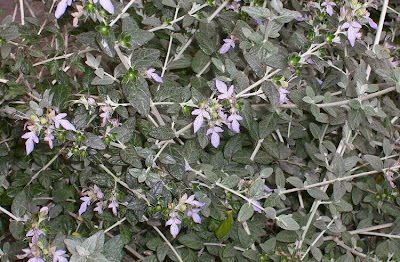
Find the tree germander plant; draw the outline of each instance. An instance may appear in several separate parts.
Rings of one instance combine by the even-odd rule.
[[[400,261],[400,197],[399,193],[400,143],[400,5],[397,1],[355,0],[334,1],[324,0],[69,0],[37,1],[43,6],[39,14],[32,11],[32,0],[18,0],[14,13],[5,17],[0,26],[0,260],[37,262],[178,261]]]

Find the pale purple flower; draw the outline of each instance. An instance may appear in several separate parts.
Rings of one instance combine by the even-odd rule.
[[[393,177],[394,173],[392,171],[388,170],[384,172],[385,174],[385,176],[387,180],[392,188],[396,188],[396,186],[393,180]]]
[[[321,6],[325,6],[326,7],[326,11],[331,17],[333,14],[333,6],[337,6],[336,5],[335,3],[330,1],[331,2],[325,2],[321,4]]]
[[[31,243],[36,244],[38,242],[40,235],[44,234],[44,231],[39,229],[32,229],[26,233],[27,238],[28,237],[32,237]]]
[[[364,16],[363,16],[368,22],[370,27],[376,30],[378,26],[377,25],[373,20],[374,19],[370,18],[370,14],[367,10]]]
[[[392,67],[392,68],[396,68],[399,67],[400,63],[400,60],[398,60],[394,61],[394,57],[392,57],[388,59]]]
[[[192,217],[193,221],[196,223],[201,224],[201,218],[199,214],[197,213],[202,209],[190,209],[187,213],[187,217]]]
[[[41,258],[36,256],[34,257],[29,259],[27,262],[46,262]]]
[[[274,190],[269,187],[266,185],[264,185],[264,191],[268,192],[269,193],[273,192]]]
[[[110,204],[109,203],[108,208],[111,208],[114,215],[117,216],[117,208],[119,205],[115,196],[115,194],[112,198],[112,200]]]
[[[55,17],[58,19],[64,14],[67,8],[67,7],[72,5],[72,0],[61,0],[58,4],[55,11]]]
[[[218,52],[220,53],[218,54],[224,54],[228,52],[230,48],[235,48],[235,43],[233,38],[231,35],[231,38],[223,39],[224,43],[225,42],[221,47]]]
[[[199,201],[195,200],[195,196],[194,194],[192,195],[188,198],[185,201],[185,203],[190,205],[193,206],[197,207],[201,207],[205,205],[206,204]]]
[[[68,262],[67,258],[65,257],[66,251],[62,250],[58,250],[54,252],[53,253],[53,262]]]
[[[88,105],[92,106],[96,104],[96,102],[94,98],[90,97],[87,99],[87,101]]]
[[[220,142],[220,137],[218,133],[222,133],[223,131],[223,129],[221,127],[217,126],[212,126],[207,130],[206,135],[212,134],[211,135],[211,143],[216,149],[219,146]]]
[[[352,22],[345,22],[341,27],[341,29],[347,29],[347,37],[352,47],[353,46],[355,45],[355,39],[356,41],[358,31],[360,30],[362,26],[358,22],[354,21],[350,21]]]
[[[323,81],[317,77],[316,78],[316,82],[317,80],[318,84],[322,85],[323,83]]]
[[[49,129],[46,129],[45,134],[44,141],[48,142],[50,149],[54,148],[53,147],[53,143],[54,137],[51,132],[51,129],[47,128]]]
[[[201,127],[204,121],[204,118],[209,119],[210,119],[210,115],[209,114],[206,110],[205,108],[200,108],[192,111],[192,115],[197,115],[193,124],[194,128],[194,133],[196,133]]]
[[[84,191],[83,194],[84,196],[80,198],[83,202],[81,204],[80,208],[78,212],[79,216],[80,216],[85,212],[86,212],[88,206],[91,205],[91,202],[94,201],[102,199],[104,196],[104,195],[101,190],[97,185],[94,185],[94,187],[89,189],[88,191]],[[100,211],[99,209],[95,208],[97,212],[102,212],[102,210]]]
[[[81,197],[80,200],[84,201],[81,204],[80,208],[78,212],[79,216],[81,216],[85,211],[86,213],[87,208],[91,203],[91,197],[87,196],[83,196],[85,197]]]
[[[154,73],[156,69],[152,68],[149,69],[145,71],[147,78],[152,79],[159,83],[163,83],[163,81],[161,77],[156,73]]]
[[[230,10],[230,9],[233,10],[238,10],[240,6],[239,2],[242,0],[233,0],[235,1],[230,4],[232,5],[230,5],[225,9]]]
[[[111,1],[112,0],[93,0],[94,3],[96,3],[100,1],[100,4],[104,10],[105,9],[108,13],[113,14],[114,14],[114,7]]]
[[[259,213],[260,213],[264,212],[258,207],[259,206],[261,206],[261,203],[260,202],[256,200],[252,200],[252,202],[253,210]],[[257,207],[256,205],[257,205],[258,205]]]
[[[240,126],[239,121],[243,120],[243,119],[240,115],[235,112],[236,113],[231,114],[228,118],[228,120],[231,124],[229,128],[233,131],[237,133],[241,132],[240,131]]]
[[[102,119],[101,127],[104,127],[109,121],[111,117],[112,108],[108,106],[102,106],[100,109],[104,112],[99,115]]]
[[[281,104],[286,103],[287,103],[288,99],[287,98],[287,94],[290,93],[289,91],[281,87],[279,87],[279,90],[278,88],[280,98],[279,99]]]
[[[67,120],[63,119],[68,115],[65,113],[60,113],[53,118],[54,122],[56,128],[59,128],[60,125],[66,130],[76,131],[75,127]]]
[[[118,127],[120,123],[118,119],[114,118],[112,119],[109,120],[109,121],[112,125],[114,127]]]
[[[49,211],[49,207],[47,206],[42,207],[39,211],[39,215],[42,216],[46,216],[47,215]]]
[[[96,203],[96,207],[93,210],[96,212],[98,212],[98,214],[103,214],[103,210],[106,205],[107,204],[103,201],[100,201]]]
[[[191,171],[192,169],[188,162],[185,160],[185,171]]]
[[[256,24],[259,26],[263,25],[263,22],[260,20],[255,19]]]
[[[97,199],[101,199],[105,196],[104,195],[100,188],[96,185],[94,185],[93,190],[93,191],[96,195]]]
[[[33,245],[34,244],[30,243],[29,244],[31,248],[22,249],[22,251],[26,254],[20,254],[15,256],[19,259],[23,259],[30,255],[31,253],[32,255],[33,250],[33,248],[32,250]]]
[[[304,57],[307,63],[311,65],[315,64],[310,55],[307,55]]]
[[[175,215],[174,213],[168,221],[167,220],[165,226],[170,226],[170,232],[174,239],[178,234],[180,229],[179,229],[178,225],[181,224],[181,220],[176,217],[176,213]]]
[[[228,89],[227,85],[223,82],[217,79],[216,80],[216,86],[217,90],[221,93],[218,97],[218,99],[230,99],[233,97],[234,87],[232,84]]]
[[[36,132],[32,131],[26,133],[20,137],[28,140],[25,142],[26,148],[26,154],[28,155],[33,151],[34,147],[34,143],[39,143],[39,139],[35,133]]]
[[[398,48],[396,46],[391,44],[387,42],[384,43],[385,48],[392,49],[390,50],[395,50]]]

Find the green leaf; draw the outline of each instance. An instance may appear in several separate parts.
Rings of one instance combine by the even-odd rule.
[[[129,35],[132,39],[128,42],[132,45],[131,49],[135,49],[145,44],[153,38],[154,38],[154,33],[150,32],[147,30],[143,30],[138,27],[135,21],[132,17],[129,16],[122,19],[122,32],[125,34]]]
[[[195,73],[198,73],[202,71],[205,66],[206,66],[210,59],[206,54],[204,54],[200,49],[196,54],[191,62],[191,67]]]
[[[203,242],[205,242],[198,236],[199,235],[194,233],[190,233],[188,234],[182,235],[178,238],[179,242],[188,247],[192,249],[199,250],[203,248],[204,246]]]
[[[365,155],[364,158],[371,166],[371,167],[377,171],[381,171],[383,168],[383,164],[382,160],[378,157],[373,155]]]
[[[233,188],[238,185],[238,184],[241,179],[241,178],[235,175],[230,175],[232,176],[229,176],[225,178],[221,181],[221,184],[229,188]]]
[[[131,66],[136,70],[146,70],[151,67],[160,66],[161,66],[159,61],[160,51],[156,49],[152,49],[149,48],[145,49],[141,49],[137,50],[132,53]]]
[[[198,42],[200,48],[204,53],[208,55],[212,55],[217,49],[217,47],[215,41],[209,38],[206,34],[201,31],[200,31],[195,34],[195,35]]]
[[[100,231],[88,238],[84,241],[82,243],[80,246],[84,248],[92,254],[103,251],[102,250],[104,245],[105,236],[104,231]]]
[[[174,132],[170,127],[166,126],[159,126],[161,127],[156,127],[151,130],[149,134],[152,137],[159,140],[168,140],[172,139],[176,137]]]
[[[85,139],[84,144],[88,147],[95,149],[102,150],[106,149],[106,146],[102,139],[96,135],[95,135],[91,133],[87,133],[86,135],[85,133]]]
[[[11,211],[15,216],[20,217],[21,217],[26,213],[28,204],[28,200],[25,191],[22,191],[16,195],[12,203],[11,210]]]
[[[261,139],[265,138],[277,129],[277,126],[278,122],[275,114],[268,114],[259,124],[259,135]]]
[[[146,116],[149,114],[150,110],[150,101],[151,95],[148,86],[147,81],[141,76],[137,76],[137,80],[133,82],[131,81],[123,86],[123,88],[125,96],[129,102],[141,115]]]
[[[264,195],[264,183],[261,179],[257,179],[250,188],[249,194],[252,198],[257,199],[262,196]]]
[[[269,9],[261,7],[254,7],[244,6],[246,7],[242,7],[241,10],[242,11],[246,13],[251,17],[254,19],[263,21],[271,18],[271,13]]]
[[[122,249],[123,251],[124,244],[120,235],[116,235],[118,236],[115,236],[104,244],[104,249],[103,253],[106,258],[111,262],[115,262],[122,261],[123,257],[123,254]]]
[[[224,150],[224,155],[226,159],[230,159],[232,156],[234,154],[242,149],[242,137],[240,134],[237,134],[232,137],[232,139],[231,137],[225,145]]]
[[[260,243],[260,246],[264,252],[264,253],[268,254],[273,252],[275,250],[276,244],[276,238],[273,237],[269,239],[263,243]]]
[[[293,219],[291,214],[287,215],[281,215],[277,217],[277,225],[286,230],[290,230],[292,231],[299,230],[300,228],[299,224]]]
[[[69,88],[65,85],[60,84],[56,84],[50,91],[53,96],[52,103],[52,105],[57,107],[61,110],[65,109],[64,108],[65,103],[68,102],[71,98],[71,92]]]
[[[230,231],[233,225],[233,218],[232,211],[230,210],[228,211],[227,212],[227,217],[221,224],[215,232],[216,236],[221,239],[222,238]]]
[[[260,177],[265,179],[269,177],[273,174],[273,168],[268,167],[263,169],[262,169],[260,173]]]
[[[303,182],[300,178],[292,176],[292,177],[287,178],[287,182],[294,186],[294,187],[299,188],[303,188],[304,186]]]
[[[164,261],[166,256],[170,250],[169,246],[166,243],[162,242],[163,243],[159,243],[156,250],[157,254],[158,261]]]
[[[142,168],[142,163],[135,149],[129,148],[125,149],[120,150],[120,156],[122,160],[123,161],[128,164],[134,167],[138,168]]]
[[[241,222],[247,221],[249,219],[253,216],[254,212],[253,205],[249,203],[245,203],[241,208],[238,215],[238,221]]]

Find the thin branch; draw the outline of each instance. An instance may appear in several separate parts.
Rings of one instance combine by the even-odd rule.
[[[349,232],[351,235],[356,234],[368,232],[391,227],[394,224],[392,223],[388,223],[386,224],[378,225],[365,228],[354,230]]]
[[[389,2],[389,0],[384,0],[382,7],[381,13],[380,14],[380,18],[374,41],[372,48],[372,50],[375,54],[375,48],[379,43],[381,36],[387,11]],[[366,72],[366,79],[368,80],[372,69],[370,65],[368,65]]]
[[[109,26],[111,27],[120,19],[123,14],[125,14],[128,9],[133,5],[136,0],[131,0],[124,8],[121,12],[115,19],[110,22]]]
[[[304,259],[307,254],[308,254],[311,249],[311,247],[313,247],[324,234],[329,228],[333,223],[335,221],[332,219],[325,229],[322,231],[320,233],[311,244],[303,255],[301,259],[302,260]]]
[[[60,149],[58,153],[44,166],[38,171],[35,174],[31,179],[26,185],[25,187],[29,186],[33,181],[34,180],[38,177],[40,173],[46,169],[61,155],[66,147],[67,147],[68,143],[64,146],[64,147]]]
[[[127,218],[125,217],[115,223],[113,225],[108,228],[104,230],[104,233],[110,232],[109,231],[123,223]]]
[[[170,242],[165,236],[156,226],[152,226],[155,231],[159,234],[164,241],[169,247],[174,254],[178,260],[178,261],[183,262],[183,261],[178,252],[177,251]],[[149,220],[144,216],[143,216],[146,221]]]
[[[296,188],[285,190],[284,190],[278,193],[281,195],[299,191],[307,190],[311,188],[318,187],[331,184],[335,182],[345,181],[350,180],[357,178],[366,176],[380,173],[388,170],[392,170],[399,169],[400,165],[396,166],[382,169],[382,171],[372,171],[364,172],[357,174],[344,177],[340,177],[338,178],[320,182],[304,186],[305,187],[300,188]]]
[[[269,74],[265,76],[256,82],[251,85],[247,88],[243,90],[236,95],[236,98],[239,98],[261,84],[265,81],[267,80],[282,70],[280,69],[276,69],[276,70]]]
[[[258,152],[261,147],[262,143],[263,143],[264,139],[259,139],[261,140],[258,140],[257,144],[253,152],[250,157],[250,160],[253,161],[254,161],[255,158]]]
[[[364,254],[351,248],[344,243],[344,242],[339,240],[338,238],[334,238],[333,241],[334,241],[341,247],[349,251],[355,255],[356,255],[362,258],[366,258],[368,256]]]
[[[214,12],[211,16],[207,18],[207,22],[210,23],[222,10],[229,2],[228,0],[227,0],[223,2]]]
[[[25,25],[25,21],[24,10],[24,0],[19,0],[20,10],[21,24],[24,25]]]
[[[394,235],[382,233],[376,232],[361,232],[357,234],[367,235],[378,236],[385,237],[389,238],[400,239],[400,235]]]
[[[1,206],[0,207],[0,211],[4,213],[14,220],[17,221],[21,221],[24,219],[20,218],[19,218],[10,212],[6,209]]]
[[[383,90],[373,93],[363,96],[358,98],[358,101],[362,102],[363,101],[373,98],[395,91],[396,88],[394,87],[390,87]],[[337,101],[337,102],[318,104],[314,104],[320,108],[326,108],[338,106],[347,105],[352,99],[348,99],[350,100]],[[283,108],[297,108],[299,107],[295,104],[280,104],[282,105],[278,105],[278,107]],[[266,104],[260,104],[257,106],[262,106],[260,105],[266,106]]]
[[[51,58],[38,62],[34,64],[33,63],[33,67],[35,67],[39,65],[45,64],[49,62],[56,61],[54,60],[66,59],[74,55],[76,53],[69,53],[64,55]],[[95,50],[91,48],[88,48],[84,50],[78,52],[77,55],[83,54]]]
[[[135,195],[139,198],[143,199],[148,204],[146,205],[150,205],[150,203],[148,199],[139,191],[141,190],[136,190],[132,189],[123,181],[118,177],[113,174],[107,167],[102,164],[100,164],[99,167],[103,169],[106,173],[113,177],[114,180],[122,186],[124,187]]]

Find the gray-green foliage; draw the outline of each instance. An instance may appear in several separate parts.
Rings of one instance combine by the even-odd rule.
[[[189,0],[112,1],[116,13],[101,12],[102,1],[92,6],[87,1],[80,14],[76,13],[83,1],[76,0],[60,19],[54,20],[51,0],[43,6],[45,17],[30,18],[25,11],[24,26],[7,15],[0,27],[0,236],[0,257],[2,261],[14,261],[31,243],[38,251],[37,256],[52,262],[54,252],[65,250],[69,261],[123,261],[124,257],[148,261],[399,261],[400,255],[398,236],[400,232],[400,199],[398,190],[400,91],[398,2],[390,1],[383,28],[373,29],[385,7],[381,1],[255,1]],[[32,131],[40,142],[32,142],[35,150],[27,156],[28,138],[22,137]],[[230,92],[222,90],[216,79],[235,89],[228,99],[217,97]],[[214,125],[221,128],[217,145],[210,134]],[[230,116],[239,115],[240,132],[234,128]],[[72,26],[71,14],[80,15],[77,28]],[[206,110],[202,123],[196,122],[200,108]],[[66,129],[63,120],[72,124],[76,130]],[[65,118],[53,120],[65,112]]]

